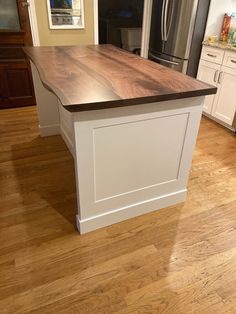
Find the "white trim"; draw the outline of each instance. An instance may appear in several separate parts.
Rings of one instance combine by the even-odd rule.
[[[28,10],[30,22],[32,37],[34,47],[35,46],[40,46],[40,42],[38,30],[37,18],[36,13],[35,4],[35,0],[28,0],[29,6],[28,5]]]
[[[203,111],[203,115],[212,120],[216,122],[225,127],[234,132],[236,132],[236,128],[233,128],[235,127],[226,123],[221,120],[218,119],[210,114]]]
[[[80,233],[81,234],[85,233],[116,223],[151,212],[162,208],[171,206],[185,201],[187,194],[187,189],[185,189],[169,194],[163,195],[159,197],[128,206],[127,206],[98,215],[84,219],[80,219],[78,214],[76,217],[77,227]]]
[[[40,135],[41,137],[45,137],[50,136],[57,135],[61,134],[60,125],[56,125],[40,126],[39,124],[39,129]]]
[[[189,59],[190,50],[191,48],[192,40],[191,40],[193,36],[194,29],[196,18],[197,12],[199,1],[200,0],[194,0],[192,12],[189,28],[188,38],[187,41],[187,45],[185,53],[185,59]],[[187,74],[184,72],[183,72],[183,73]]]
[[[98,22],[99,24],[98,15],[98,0],[94,0],[94,43],[95,45],[99,44],[99,29]]]
[[[151,20],[152,12],[152,8],[153,0],[144,0],[143,22],[142,25],[142,31],[141,50],[141,57],[148,59],[149,42],[150,38]]]

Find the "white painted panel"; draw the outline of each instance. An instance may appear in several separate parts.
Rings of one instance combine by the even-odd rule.
[[[97,201],[111,197],[135,191],[171,181],[177,180],[185,136],[188,119],[188,113],[165,117],[159,117],[142,121],[133,122],[96,128],[93,131],[94,153],[95,183],[95,200]]]
[[[150,204],[149,208],[160,208],[160,202],[165,202],[168,207],[170,195],[179,195],[186,192],[186,186],[194,147],[201,116],[204,97],[178,100],[120,108],[74,113],[75,143],[75,161],[78,197],[78,219],[83,222],[95,216],[106,216],[109,212],[127,210],[143,207],[143,213],[146,209],[146,204]],[[116,165],[125,166],[120,174]],[[100,173],[96,173],[96,163],[99,163]],[[176,170],[179,161],[179,170],[176,176]],[[108,192],[105,190],[109,182]],[[98,184],[100,191],[96,191]],[[100,178],[96,183],[98,174]],[[142,153],[142,158],[137,155]],[[98,199],[96,192],[100,194]],[[105,179],[103,172],[107,175]],[[114,143],[118,144],[117,148]]]
[[[217,48],[210,47],[206,46],[203,46],[202,50],[201,59],[215,63],[220,64],[220,66],[222,62],[224,57],[224,50]]]
[[[60,120],[61,126],[61,127],[70,139],[72,142],[73,130],[73,123],[72,116],[71,112],[70,112],[63,107],[59,101]]]
[[[62,105],[58,99],[60,118],[60,129],[61,135],[63,138],[68,148],[73,156],[74,156],[74,134],[73,117],[72,113],[65,109]]]
[[[232,125],[234,118],[236,110],[236,102],[235,97],[232,96],[235,94],[236,82],[236,70],[226,67],[222,67],[221,77],[220,81],[218,97],[215,102],[213,107],[213,111],[212,112],[213,116],[226,123],[230,125]]]
[[[236,52],[228,51],[226,51],[225,54],[223,62],[223,65],[234,69],[236,70]]]
[[[221,66],[217,64],[210,62],[202,60],[201,59],[199,66],[197,78],[202,81],[212,85],[217,86],[217,82],[220,72]],[[212,109],[214,101],[216,97],[215,95],[209,95],[205,97],[205,100],[203,106],[203,111],[210,114],[212,113]]]
[[[42,136],[46,136],[58,134],[60,133],[60,121],[58,105],[58,98],[52,93],[45,88],[42,83],[35,65],[31,61],[31,66],[33,79],[36,98],[37,107],[39,118],[39,124],[40,132]]]

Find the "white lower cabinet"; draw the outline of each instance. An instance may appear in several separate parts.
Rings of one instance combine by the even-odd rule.
[[[225,124],[231,128],[235,129],[235,125],[232,124],[235,120],[236,106],[236,70],[234,60],[233,58],[236,58],[236,52],[223,52],[224,55],[221,64],[214,62],[204,60],[205,56],[208,55],[214,56],[215,48],[207,47],[207,55],[204,46],[203,49],[198,71],[198,76],[196,77],[200,80],[215,86],[218,88],[217,95],[206,96],[203,108],[203,112],[214,119]],[[229,61],[230,57],[232,60],[232,65]],[[212,49],[213,50],[212,54],[208,52]],[[225,63],[228,66],[224,66]]]
[[[219,81],[217,97],[215,97],[215,100],[213,104],[212,113],[213,116],[227,124],[232,125],[234,119],[236,107],[236,70],[230,68],[224,67],[222,67],[219,77]]]
[[[217,86],[217,81],[221,66],[217,64],[210,62],[202,60],[201,59],[198,73],[198,79],[205,82],[215,86]],[[216,97],[216,95],[208,95],[210,96],[206,96],[203,107],[203,111],[209,114],[211,114],[214,101],[214,100]]]

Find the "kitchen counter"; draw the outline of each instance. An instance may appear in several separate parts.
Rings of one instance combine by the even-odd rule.
[[[161,66],[156,63],[143,59],[133,54],[128,53],[111,45],[90,46],[76,47],[44,47],[24,48],[26,53],[37,67],[42,81],[46,87],[58,97],[65,108],[70,111],[80,111],[119,107],[155,102],[206,95],[215,92],[216,88],[199,81],[193,79],[180,73]]]
[[[218,48],[223,50],[227,50],[234,51],[236,52],[236,47],[235,47],[231,44],[223,43],[225,42],[218,41],[214,43],[209,43],[208,41],[204,41],[202,44],[205,46],[213,47],[214,48]]]
[[[61,134],[74,158],[78,206],[77,225],[81,234],[159,209],[183,202],[187,196],[187,185],[191,162],[200,122],[205,95],[216,93],[216,88],[172,70],[109,45],[100,46],[70,47],[50,47],[24,48],[25,52],[31,60],[31,64],[40,123],[39,128],[41,136]]]

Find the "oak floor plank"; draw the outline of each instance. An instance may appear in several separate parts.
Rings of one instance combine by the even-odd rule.
[[[75,228],[76,196],[73,159],[59,136],[39,138],[37,114],[35,107],[0,110],[0,305],[1,313],[62,313],[69,314],[80,313],[146,313],[236,313],[236,305],[236,146],[235,135],[206,118],[202,119],[201,127],[195,152],[188,187],[188,200],[184,203],[135,218],[80,236]]]

